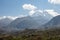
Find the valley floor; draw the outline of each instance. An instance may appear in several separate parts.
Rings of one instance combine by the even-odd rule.
[[[19,32],[14,33],[16,34],[0,34],[0,40],[60,40],[60,29],[55,29],[43,30],[44,31],[39,30],[29,29],[24,29],[26,30]]]

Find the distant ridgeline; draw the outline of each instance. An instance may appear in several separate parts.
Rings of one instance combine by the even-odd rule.
[[[9,32],[13,31],[13,32],[26,29],[26,28],[29,29],[42,29],[55,28],[60,28],[60,15],[54,17],[49,19],[44,16],[39,16],[41,15],[35,16],[36,15],[32,16],[28,16],[20,18],[18,18],[14,20],[8,19],[10,18],[0,19],[0,30],[1,30],[5,32]]]

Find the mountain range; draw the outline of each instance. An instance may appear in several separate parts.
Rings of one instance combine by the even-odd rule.
[[[50,26],[60,26],[60,15],[53,17],[47,13],[45,13],[45,16],[42,14],[37,13],[31,16],[29,16],[18,18],[17,18],[14,20],[8,18],[0,19],[0,29],[2,29],[8,31],[9,31],[22,30],[27,28],[30,29],[36,29],[41,28],[39,29],[43,28],[44,25],[44,28],[49,27],[50,29]]]
[[[28,16],[20,18],[18,18],[13,21],[8,25],[7,25],[6,29],[8,26],[8,30],[18,30],[27,28],[31,29],[29,28],[33,29],[36,29],[40,27],[41,28],[43,28],[39,26],[43,25],[49,21],[52,17],[52,16],[47,13],[44,14],[47,16],[43,16],[45,15],[41,13],[36,13],[31,16]],[[50,17],[47,17],[48,16]]]

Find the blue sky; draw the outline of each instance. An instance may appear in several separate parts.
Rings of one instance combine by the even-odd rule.
[[[0,16],[17,16],[23,14],[27,14],[28,12],[28,11],[23,9],[22,6],[25,4],[31,4],[35,6],[39,9],[43,10],[48,9],[52,9],[60,13],[60,4],[57,4],[49,3],[48,0],[0,0]]]

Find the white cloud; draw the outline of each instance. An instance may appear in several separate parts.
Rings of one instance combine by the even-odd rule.
[[[23,9],[29,10],[29,14],[30,16],[34,14],[36,12],[37,8],[37,7],[31,4],[25,4],[21,7],[23,7]]]
[[[60,4],[60,0],[48,0],[48,2],[55,4]]]
[[[43,10],[37,10],[37,12],[43,13]]]
[[[17,18],[20,18],[28,16],[26,15],[22,15],[24,14],[17,16]]]
[[[0,19],[3,19],[8,18],[12,20],[16,20],[14,19],[19,18],[26,17],[28,15],[21,15],[17,16],[4,16],[0,17]]]
[[[31,16],[36,13],[40,13],[40,14],[44,12],[41,10],[37,10],[39,9],[35,10],[31,10],[29,13],[30,17]]]
[[[37,10],[39,9],[35,6],[31,4],[25,4],[21,7],[23,7],[23,9],[29,10],[29,15],[31,16],[35,13],[40,12],[38,13],[43,13],[43,11],[41,10]]]
[[[32,10],[29,12],[30,17],[31,16],[37,11]]]
[[[6,18],[10,18],[10,19],[14,20],[19,17],[14,16],[16,17],[10,16],[6,16]]]
[[[23,9],[25,9],[29,10],[29,15],[31,16],[35,13],[41,13],[38,15],[41,15],[46,16],[44,12],[46,12],[54,17],[55,16],[60,15],[60,13],[59,15],[56,11],[52,10],[47,9],[49,10],[45,9],[47,10],[41,10],[39,9],[35,6],[31,4],[25,4],[21,7],[23,7]],[[52,2],[55,0],[51,0],[51,1]],[[49,1],[50,1],[50,0],[47,0]]]
[[[4,16],[0,17],[0,19],[8,18],[12,20],[16,19],[18,17],[8,16]]]
[[[24,4],[22,7],[25,9],[30,10],[34,10],[38,8],[31,4]]]
[[[52,15],[53,17],[59,15],[60,15],[60,14],[59,14],[53,10],[43,10],[49,13],[48,14]]]

